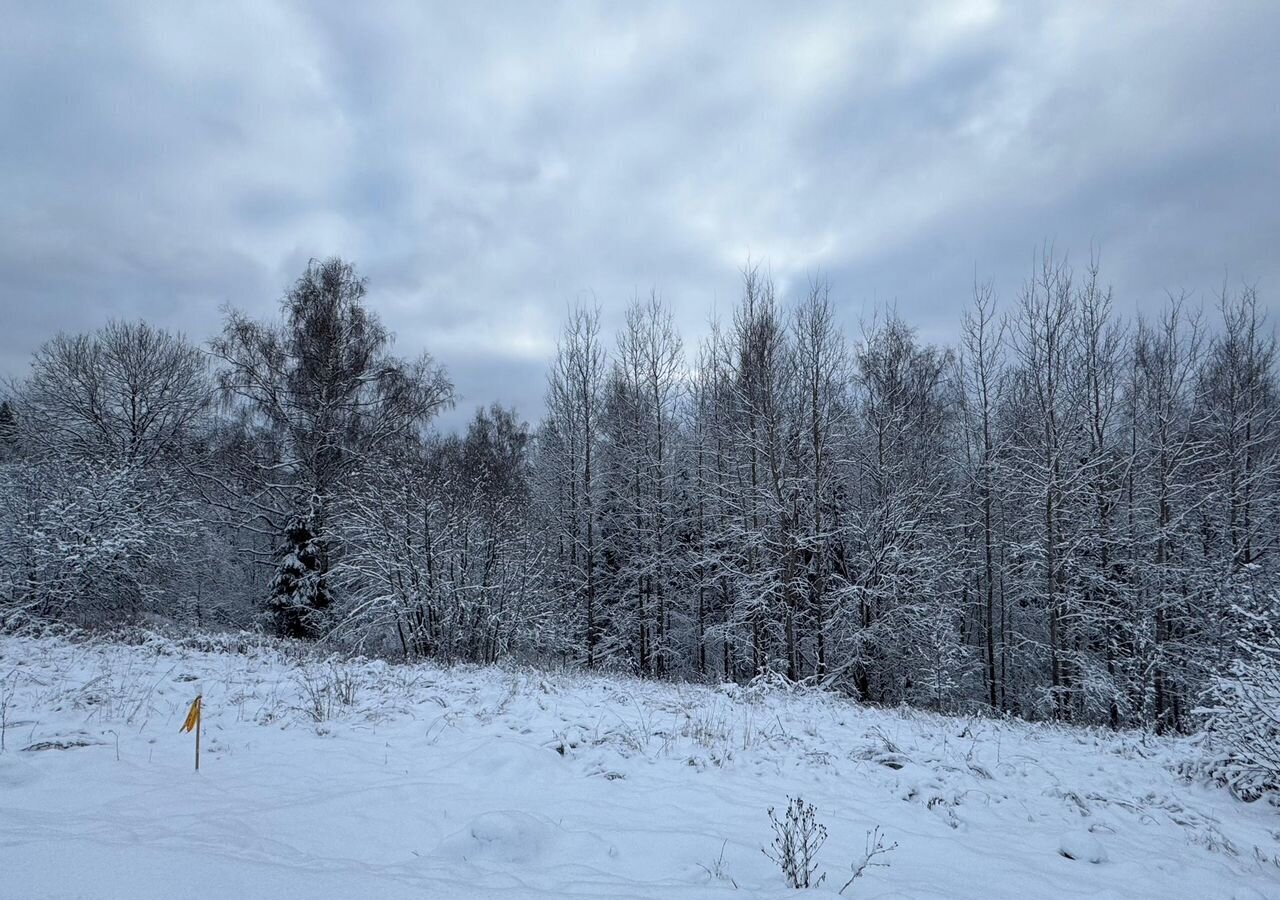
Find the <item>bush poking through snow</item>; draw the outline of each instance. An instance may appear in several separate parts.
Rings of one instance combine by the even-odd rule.
[[[303,671],[298,678],[298,685],[303,702],[302,711],[316,723],[328,722],[342,707],[351,707],[356,703],[357,683],[354,674],[337,663],[332,662],[326,667],[318,671]]]
[[[784,818],[779,821],[774,808],[770,807],[768,813],[774,833],[774,838],[770,847],[762,848],[762,852],[779,866],[791,887],[795,889],[817,887],[825,878],[825,873],[818,876],[816,854],[827,838],[827,828],[815,820],[816,808],[797,797],[788,797],[789,803]]]
[[[827,839],[827,828],[816,820],[816,808],[799,797],[788,797],[789,804],[783,819],[779,820],[772,806],[768,811],[774,833],[773,845],[763,849],[764,854],[779,866],[791,887],[795,889],[817,887],[825,880],[826,873],[819,874],[816,854]],[[879,858],[898,848],[897,843],[885,844],[881,829],[877,826],[867,833],[865,849],[861,859],[851,864],[852,875],[837,893],[842,894],[871,867],[887,867],[890,863]],[[717,866],[717,874],[723,859],[723,852]]]
[[[889,863],[878,858],[898,848],[897,842],[886,845],[884,841],[884,837],[877,826],[867,833],[865,850],[861,861],[851,865],[852,874],[850,878],[840,889],[838,893],[842,895],[848,888],[870,868],[879,867],[888,867]]]

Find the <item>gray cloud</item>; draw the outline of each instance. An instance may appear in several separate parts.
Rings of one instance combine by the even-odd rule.
[[[1280,30],[1280,7],[1269,3],[1005,4],[977,1],[951,4],[714,4],[616,6],[401,4],[358,15],[350,4],[243,2],[195,10],[155,4],[30,4],[9,13],[0,42],[0,312],[0,371],[20,375],[31,350],[56,331],[94,328],[111,316],[143,316],[201,339],[216,331],[223,302],[266,315],[309,257],[338,253],[355,260],[371,279],[371,300],[409,353],[426,347],[453,371],[464,401],[452,424],[489,398],[515,404],[531,418],[540,410],[543,368],[565,305],[594,292],[612,325],[630,296],[656,288],[674,307],[691,345],[714,307],[727,312],[737,295],[737,272],[748,256],[767,263],[784,290],[799,289],[813,272],[825,272],[852,328],[877,303],[891,301],[930,338],[948,339],[976,270],[1010,299],[1044,239],[1082,259],[1096,246],[1122,309],[1152,309],[1169,289],[1211,293],[1227,278],[1259,283],[1269,304],[1278,296],[1280,61],[1270,43]]]

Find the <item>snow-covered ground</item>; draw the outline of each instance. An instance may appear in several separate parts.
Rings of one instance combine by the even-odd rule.
[[[876,825],[898,847],[848,887],[845,897],[950,898],[1047,897],[1280,898],[1280,809],[1240,803],[1222,790],[1183,783],[1170,768],[1189,751],[1185,743],[1141,736],[863,708],[840,698],[774,689],[664,685],[629,679],[494,669],[325,662],[279,648],[247,645],[244,652],[205,652],[157,638],[138,646],[0,638],[0,704],[6,748],[0,755],[0,898],[148,898],[795,897],[762,849],[772,837],[767,810],[802,795],[830,831],[818,858],[828,877],[812,896],[836,896]],[[192,772],[193,737],[177,733],[188,704],[198,691],[205,701],[202,767]]]

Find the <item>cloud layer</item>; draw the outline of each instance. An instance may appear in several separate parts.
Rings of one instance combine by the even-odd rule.
[[[747,256],[767,264],[786,293],[822,272],[851,326],[878,303],[891,302],[930,339],[948,339],[976,271],[1011,300],[1037,246],[1047,239],[1081,259],[1098,246],[1121,310],[1154,308],[1169,289],[1211,294],[1226,279],[1258,283],[1269,305],[1280,295],[1280,92],[1280,5],[1265,2],[1132,4],[760,4],[609,5],[380,3],[368,14],[355,5],[255,1],[191,8],[170,4],[26,4],[8,13],[0,44],[0,311],[0,373],[22,375],[30,352],[55,331],[95,328],[108,318],[142,316],[202,340],[218,328],[222,303],[267,315],[309,257],[338,254],[354,259],[371,280],[371,300],[409,353],[426,347],[455,374],[465,419],[473,405],[497,399],[538,415],[546,361],[565,305],[594,294],[612,325],[631,296],[656,288],[674,308],[689,340],[699,335],[711,308],[730,309]]]

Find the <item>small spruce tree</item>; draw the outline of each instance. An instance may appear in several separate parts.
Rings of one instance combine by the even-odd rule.
[[[312,515],[295,515],[286,526],[277,572],[270,583],[267,610],[275,631],[285,637],[313,639],[323,635],[332,600],[324,574],[326,570],[323,543],[316,531]]]

